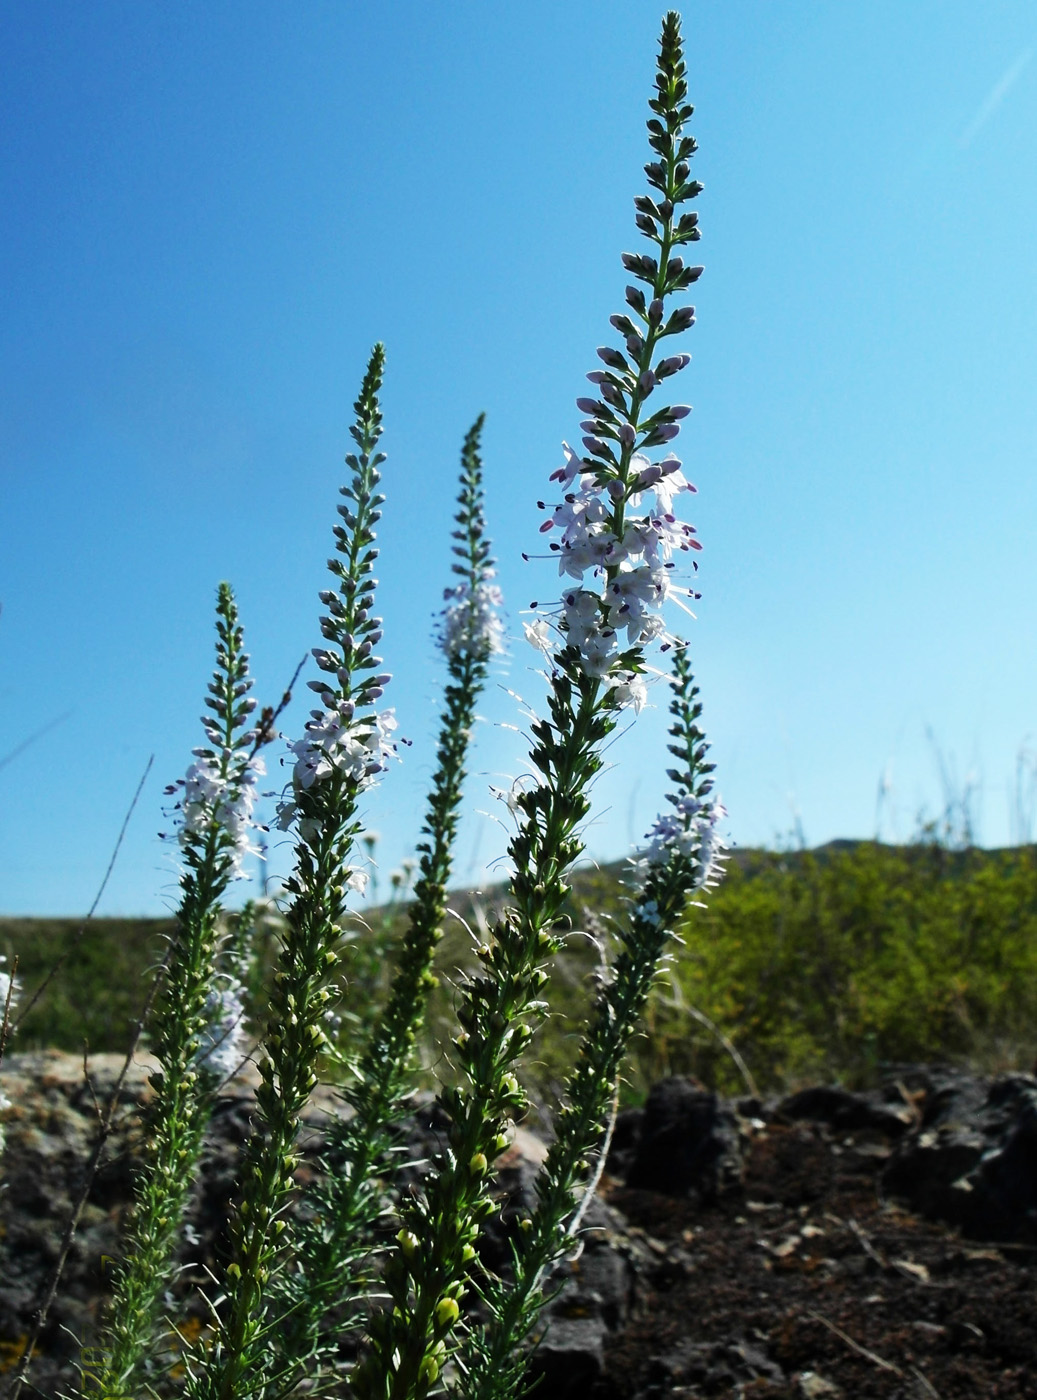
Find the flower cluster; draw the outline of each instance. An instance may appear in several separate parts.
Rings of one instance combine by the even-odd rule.
[[[561,595],[560,629],[567,644],[578,648],[582,669],[588,674],[609,679],[617,690],[616,702],[641,707],[644,685],[631,685],[636,673],[616,666],[622,647],[640,647],[664,634],[661,605],[676,593],[696,594],[673,584],[673,553],[700,550],[694,527],[678,519],[674,510],[676,496],[696,490],[683,474],[681,461],[672,453],[655,463],[641,450],[629,454],[626,476],[608,475],[605,480],[596,462],[579,459],[568,444],[563,444],[566,461],[551,477],[569,489],[540,529],[560,531],[560,538],[550,546],[558,558],[559,574],[579,581]],[[547,628],[535,623],[525,630],[533,644],[550,650]],[[677,432],[677,419],[690,411],[683,405],[665,411],[672,416],[667,440]],[[576,405],[583,411],[603,411],[606,405],[581,398]],[[598,438],[583,439],[590,452],[605,446]],[[633,429],[625,423],[623,439],[634,445]],[[584,427],[601,430],[600,421],[585,423]]]
[[[198,1068],[222,1081],[233,1075],[241,1063],[245,1013],[243,998],[244,989],[237,979],[231,977],[221,986],[210,985],[203,1007],[204,1026],[195,1060]]]
[[[659,815],[646,836],[646,846],[642,859],[650,867],[664,867],[674,855],[694,857],[697,866],[696,889],[710,889],[720,879],[726,847],[718,832],[719,823],[727,814],[720,800],[704,799],[687,793],[675,801],[673,810]]]
[[[488,571],[474,587],[467,581],[445,590],[443,595],[446,606],[442,612],[439,639],[440,647],[449,660],[466,653],[484,657],[504,652],[504,631],[499,612],[504,603],[500,588],[489,581],[493,571]]]
[[[277,808],[277,825],[287,831],[298,812],[297,798],[300,792],[307,792],[337,771],[360,789],[369,785],[388,768],[389,759],[397,754],[397,746],[391,737],[397,726],[393,708],[357,718],[353,701],[325,693],[326,708],[312,710],[303,737],[287,746],[295,758],[292,779],[293,796],[282,799]]]
[[[243,864],[246,856],[259,850],[250,843],[250,832],[258,827],[253,818],[257,779],[266,773],[264,760],[247,749],[225,749],[218,755],[205,747],[194,750],[195,760],[188,769],[186,775],[166,791],[182,790],[177,806],[179,812],[178,839],[184,849],[204,840],[215,823],[227,836],[230,855],[230,871],[233,878],[244,878]]]

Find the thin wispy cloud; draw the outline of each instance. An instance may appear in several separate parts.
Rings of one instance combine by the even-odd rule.
[[[994,85],[981,104],[972,120],[959,138],[959,145],[963,148],[968,148],[982,129],[1002,104],[1033,56],[1033,49],[1028,47],[1019,55]]]

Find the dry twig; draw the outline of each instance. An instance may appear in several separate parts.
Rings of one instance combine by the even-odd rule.
[[[880,1369],[891,1373],[903,1379],[905,1373],[895,1365],[885,1360],[858,1343],[844,1331],[829,1319],[814,1311],[808,1310],[806,1315],[824,1326],[860,1356]]]
[[[33,1007],[76,948],[99,904],[112,873],[130,821],[154,761],[154,755],[150,755],[133,797],[124,817],[113,851],[103,878],[88,912],[76,931],[69,945],[55,963],[22,1009],[18,1018],[11,1029],[16,1031]]]

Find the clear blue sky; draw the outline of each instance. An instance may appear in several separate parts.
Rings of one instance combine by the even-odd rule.
[[[110,913],[162,912],[176,898],[174,854],[160,843],[162,788],[187,766],[212,657],[212,604],[219,579],[235,584],[262,697],[275,697],[316,636],[315,622],[353,398],[372,342],[387,343],[385,504],[380,595],[393,702],[413,748],[368,805],[386,873],[412,848],[431,759],[440,669],[430,627],[449,568],[449,527],[462,434],[484,409],[488,512],[514,632],[527,602],[552,596],[554,568],[519,556],[537,545],[537,501],[580,417],[573,405],[623,294],[620,252],[631,247],[660,7],[654,3],[282,3],[158,4],[9,0],[0,7],[0,599],[0,912],[72,913],[89,905],[147,756],[156,759],[102,907]],[[1037,732],[1035,576],[1037,501],[1037,11],[1030,0],[875,0],[864,6],[806,0],[730,0],[684,10],[701,198],[699,316],[679,397],[696,405],[680,441],[703,550],[693,650],[732,837],[743,844],[781,841],[799,819],[808,843],[876,832],[876,791],[886,775],[881,834],[903,838],[943,800],[929,726],[955,782],[980,784],[979,837],[993,845],[1019,834],[1009,815],[1016,754]],[[519,641],[484,701],[457,878],[475,884],[505,845],[504,829],[473,814],[494,807],[486,786],[524,769],[515,705],[503,687],[536,697],[535,654]],[[656,709],[612,747],[587,845],[601,859],[625,853],[661,803],[665,713]],[[283,724],[297,734],[306,706],[297,703]]]

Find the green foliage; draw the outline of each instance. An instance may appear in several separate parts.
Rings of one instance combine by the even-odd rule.
[[[706,909],[691,908],[682,929],[686,945],[676,968],[676,995],[656,1004],[640,1060],[642,1073],[690,1072],[726,1090],[741,1086],[738,1072],[715,1035],[687,1015],[687,1004],[703,1012],[737,1045],[761,1087],[776,1087],[816,1077],[867,1084],[885,1063],[948,1058],[994,1065],[1031,1063],[1037,1042],[1037,862],[1034,847],[1002,852],[952,851],[932,843],[899,848],[864,842],[810,853],[760,855],[733,869]]]
[[[77,938],[81,919],[7,917],[0,920],[0,951],[8,957],[7,968],[18,958],[17,980],[23,989],[20,1006],[14,1010],[19,1029],[8,1045],[8,1054],[48,1048],[82,1053],[85,1044],[91,1053],[125,1052],[132,1029],[143,1010],[150,980],[165,951],[165,941],[175,928],[174,920],[95,918]],[[48,974],[60,964],[59,970],[38,1001],[29,1009],[29,1000]]]

